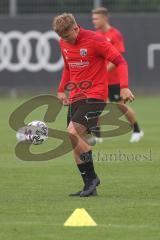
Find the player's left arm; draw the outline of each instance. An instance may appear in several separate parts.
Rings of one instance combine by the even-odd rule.
[[[121,91],[121,97],[125,102],[129,100],[129,101],[133,101],[134,100],[134,96],[128,87],[128,66],[126,61],[124,58],[112,44],[104,40],[104,41],[101,39],[98,40],[100,41],[95,41],[94,46],[95,46],[96,54],[97,54],[103,57],[108,61],[112,63],[116,66],[119,77],[118,79],[119,79]]]

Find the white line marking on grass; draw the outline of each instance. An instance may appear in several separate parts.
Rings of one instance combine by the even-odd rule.
[[[157,226],[153,225],[147,225],[149,224],[144,225],[140,225],[130,224],[131,225],[127,224],[100,224],[98,225],[102,227],[113,228],[131,228],[142,229],[146,228],[153,229],[160,229],[160,225],[155,225]]]
[[[147,225],[129,224],[131,225],[127,224],[99,224],[96,226],[106,228],[124,228],[128,229],[126,228],[139,229],[146,229],[144,228],[149,229],[158,230],[160,229],[160,225],[153,225],[145,224]],[[11,222],[0,222],[0,225],[37,225],[54,226],[58,226],[60,227],[64,225],[61,223],[57,224],[59,223],[46,223],[38,221],[37,222],[25,221],[26,222],[22,221],[18,221],[14,222],[15,221]]]
[[[25,221],[27,222],[22,221],[24,222],[20,221],[15,221],[17,222],[0,222],[0,225],[46,225],[55,226],[59,226],[63,224],[59,223],[61,224],[50,223],[38,222],[33,222]]]

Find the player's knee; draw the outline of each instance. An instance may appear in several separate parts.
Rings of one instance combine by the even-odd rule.
[[[69,124],[68,128],[67,129],[68,132],[70,136],[76,136],[77,134],[77,132],[73,124]]]

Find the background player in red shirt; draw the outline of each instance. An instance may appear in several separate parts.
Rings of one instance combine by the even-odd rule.
[[[108,78],[108,90],[109,100],[112,102],[117,102],[121,104],[119,105],[118,105],[122,112],[125,110],[125,115],[128,121],[130,122],[133,129],[133,132],[131,137],[130,142],[138,142],[143,136],[144,135],[143,131],[141,131],[139,126],[134,112],[131,108],[127,106],[128,110],[124,109],[122,104],[126,102],[120,98],[120,91],[119,76],[117,70],[114,65],[110,62],[107,62]],[[97,33],[105,37],[107,41],[111,43],[122,55],[125,51],[124,41],[122,33],[117,29],[114,27],[110,25],[109,21],[108,12],[107,8],[101,7],[97,8],[92,10],[92,21],[96,30],[97,30]],[[97,138],[98,136],[100,141],[101,141],[99,128],[98,130],[97,128]]]
[[[65,13],[54,18],[53,23],[53,28],[61,38],[60,41],[60,46],[64,61],[64,67],[61,81],[58,90],[58,98],[65,104],[69,104],[67,120],[68,131],[71,142],[76,163],[84,182],[84,187],[82,191],[78,191],[70,196],[77,196],[84,197],[96,194],[96,186],[100,185],[100,180],[94,169],[91,147],[86,140],[86,133],[97,125],[98,117],[105,108],[108,95],[108,83],[106,80],[107,76],[106,65],[106,61],[112,62],[116,66],[119,77],[121,90],[121,95],[124,101],[130,100],[130,101],[134,100],[134,96],[128,88],[128,70],[127,63],[117,50],[102,36],[98,36],[95,32],[84,29],[78,26],[73,15]],[[69,100],[64,91],[70,86],[71,90],[69,94]],[[84,83],[89,83],[88,87],[84,87]],[[119,74],[120,71],[123,74]]]

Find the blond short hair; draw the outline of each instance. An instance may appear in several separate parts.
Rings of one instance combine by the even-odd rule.
[[[106,16],[108,16],[109,13],[107,8],[103,7],[98,7],[92,10],[92,14],[100,14]]]
[[[63,14],[56,16],[53,20],[53,24],[52,24],[54,31],[58,33],[60,35],[66,32],[72,28],[72,26],[77,25],[76,21],[73,15],[74,14],[68,13],[63,13]]]

